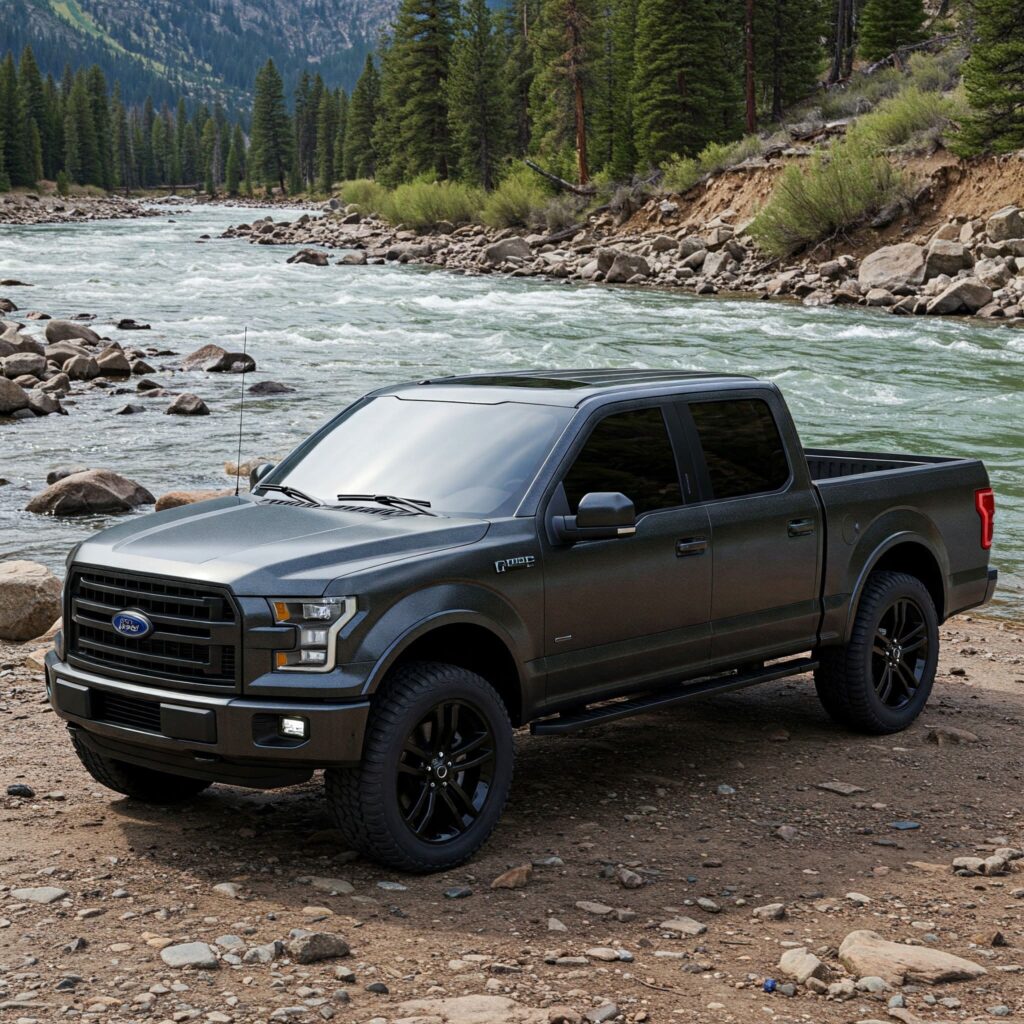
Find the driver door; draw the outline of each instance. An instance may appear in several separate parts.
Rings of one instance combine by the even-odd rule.
[[[592,700],[598,691],[614,692],[673,677],[705,665],[710,655],[711,534],[706,507],[684,502],[691,477],[687,466],[679,457],[675,412],[658,404],[649,404],[608,413],[588,426],[549,502],[546,515],[574,514],[584,493],[618,490],[633,501],[637,515],[635,535],[610,539],[545,544],[545,654],[548,700],[554,704],[572,703],[576,698]]]

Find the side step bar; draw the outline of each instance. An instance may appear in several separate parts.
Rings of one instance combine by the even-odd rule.
[[[706,696],[734,691],[761,683],[811,671],[818,666],[817,658],[807,657],[777,663],[747,672],[732,673],[689,682],[641,696],[571,710],[554,717],[537,721],[531,724],[531,734],[536,735],[560,735],[594,725],[601,724],[633,715],[668,707]]]

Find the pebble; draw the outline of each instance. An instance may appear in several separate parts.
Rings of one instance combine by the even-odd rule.
[[[585,1015],[585,1019],[591,1024],[603,1024],[614,1019],[620,1012],[616,1003],[606,1003],[594,1009],[589,1010]]]
[[[49,904],[68,896],[68,892],[64,889],[58,887],[47,886],[43,887],[21,888],[11,890],[11,896],[20,901],[26,901],[43,904]]]
[[[387,880],[382,880],[377,882],[377,887],[385,891],[394,892],[403,892],[408,890],[408,886],[398,882]]]
[[[194,967],[202,969],[214,969],[218,967],[218,960],[212,948],[206,942],[192,942],[166,947],[160,951],[161,958],[169,967],[176,968]]]
[[[15,783],[7,786],[6,791],[8,796],[30,799],[35,797],[35,792],[31,787],[26,784],[20,783]]]
[[[471,896],[473,892],[472,888],[465,886],[447,888],[444,893],[445,897],[449,899],[463,899]]]

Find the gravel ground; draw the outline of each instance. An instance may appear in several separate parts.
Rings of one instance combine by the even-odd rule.
[[[1024,860],[1011,859],[1000,875],[955,874],[952,860],[1023,846],[1020,725],[1024,712],[1024,631],[1009,623],[963,616],[946,624],[938,682],[927,712],[913,729],[893,737],[860,737],[833,726],[820,711],[809,678],[797,678],[554,740],[518,735],[517,779],[506,816],[486,850],[461,869],[429,877],[399,877],[344,851],[325,811],[319,782],[265,794],[219,786],[173,810],[146,806],[103,789],[85,774],[43,696],[40,672],[25,662],[32,646],[0,645],[0,1020],[207,1021],[213,1024],[272,1020],[500,1024],[589,1020],[751,1022],[954,1021],[1016,1019],[1024,1010]],[[957,954],[986,969],[972,980],[860,990],[837,956],[842,939],[859,928],[917,947]],[[821,959],[818,976],[798,985],[779,965],[781,955],[798,946]],[[519,888],[491,888],[498,875],[526,864],[508,880]],[[208,967],[171,967],[166,961],[205,961]],[[752,912],[777,902],[782,910]]]

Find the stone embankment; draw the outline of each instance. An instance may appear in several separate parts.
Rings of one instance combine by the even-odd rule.
[[[819,262],[809,257],[797,263],[766,259],[747,234],[748,225],[727,209],[705,223],[679,223],[677,203],[652,199],[638,217],[621,225],[609,211],[565,231],[543,234],[441,224],[430,235],[394,228],[351,207],[342,209],[333,200],[319,217],[306,212],[293,221],[275,221],[271,216],[229,228],[222,237],[247,238],[254,244],[302,246],[288,261],[327,266],[329,248],[351,250],[334,262],[347,265],[406,263],[432,265],[459,272],[678,289],[700,295],[735,294],[796,299],[809,306],[854,305],[884,309],[895,315],[968,314],[995,321],[1024,323],[1024,210],[1008,206],[985,218],[955,217],[918,240],[883,246],[862,259],[847,253]],[[643,231],[630,226],[642,219]]]
[[[18,192],[0,195],[0,224],[25,225],[48,223],[76,223],[108,219],[130,219],[161,215],[161,211],[151,209],[132,199],[116,196],[84,196],[64,197],[27,192]]]

